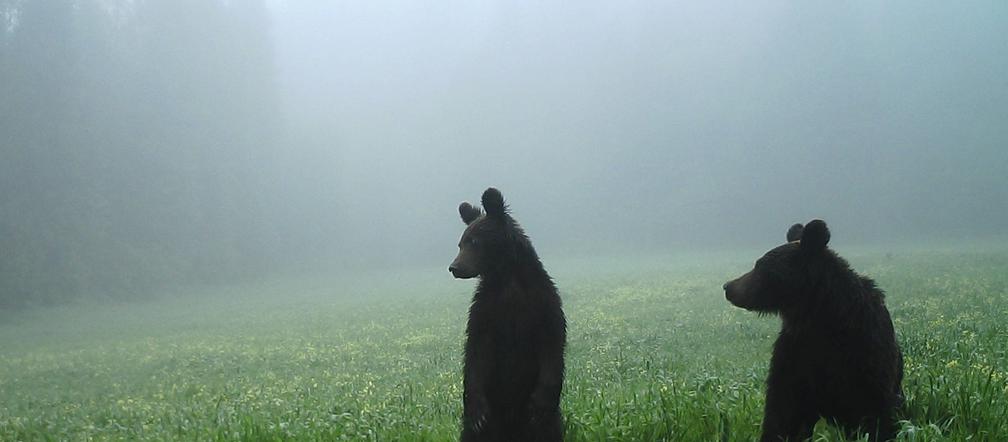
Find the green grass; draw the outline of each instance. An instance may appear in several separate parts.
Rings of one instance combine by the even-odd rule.
[[[461,405],[461,359],[464,321],[473,283],[452,280],[441,268],[428,271],[394,272],[352,278],[294,278],[168,297],[153,302],[111,306],[77,306],[29,311],[0,317],[0,440],[455,440]],[[625,440],[750,441],[757,437],[762,413],[764,378],[779,321],[730,307],[719,288],[724,280],[748,270],[761,250],[735,254],[546,261],[561,289],[569,322],[568,368],[563,400],[569,441]],[[883,250],[839,250],[862,272],[876,278],[884,289],[906,357],[905,404],[900,440],[925,441],[1004,440],[1008,424],[1008,250],[961,249],[898,251],[888,258]],[[820,422],[814,440],[843,440],[837,431]]]

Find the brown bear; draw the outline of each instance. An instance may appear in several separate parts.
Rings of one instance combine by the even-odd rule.
[[[563,439],[563,422],[559,405],[564,375],[564,353],[566,342],[566,322],[557,290],[524,232],[510,214],[498,189],[490,188],[482,194],[482,204],[486,213],[468,203],[459,205],[460,216],[467,226],[459,243],[459,254],[448,270],[457,278],[479,278],[469,311],[464,360],[464,384],[461,441],[558,441]]]
[[[725,297],[735,306],[765,314],[777,314],[782,320],[782,328],[774,346],[767,382],[766,399],[761,441],[800,441],[811,437],[814,425],[821,417],[839,426],[850,436],[867,433],[872,441],[895,438],[894,413],[902,404],[903,361],[883,294],[873,280],[856,274],[845,260],[828,248],[830,233],[825,221],[813,220],[803,227],[799,224],[792,226],[787,235],[789,242],[769,251],[755,263],[753,270],[725,284]]]

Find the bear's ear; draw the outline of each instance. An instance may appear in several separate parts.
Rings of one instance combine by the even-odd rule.
[[[502,194],[496,188],[490,187],[482,194],[482,205],[488,216],[495,217],[503,217],[506,213],[507,209]]]
[[[815,252],[823,250],[829,242],[830,234],[828,227],[824,221],[817,219],[806,224],[803,230],[800,242],[801,248],[806,251]]]
[[[802,236],[803,229],[803,225],[799,223],[796,223],[789,228],[786,234],[786,238],[787,242],[792,242],[800,240]]]
[[[473,206],[467,202],[462,202],[459,207],[459,213],[464,223],[467,225],[471,223],[480,216],[482,215],[482,211],[480,209]]]

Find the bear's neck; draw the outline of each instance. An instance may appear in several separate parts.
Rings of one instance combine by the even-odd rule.
[[[860,320],[882,300],[882,295],[870,278],[862,277],[848,267],[846,262],[841,260],[841,265],[820,275],[817,283],[800,297],[806,301],[802,304],[781,312],[782,324],[783,329],[800,329],[811,323],[813,327],[821,328],[823,324],[831,324],[837,329],[859,326]]]
[[[535,251],[529,243],[517,249],[514,259],[501,263],[492,270],[481,276],[480,285],[481,291],[510,286],[527,287],[538,287],[544,284],[552,285],[552,280],[545,270]]]

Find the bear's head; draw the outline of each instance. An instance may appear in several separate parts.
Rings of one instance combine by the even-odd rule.
[[[460,203],[459,212],[463,221],[467,226],[461,237],[458,255],[449,267],[449,271],[457,278],[465,279],[485,275],[490,272],[500,269],[515,260],[517,243],[525,236],[510,215],[501,193],[492,187],[483,192],[482,199],[483,210],[473,206],[467,202]]]
[[[786,237],[789,242],[773,249],[756,261],[753,270],[723,285],[727,301],[738,307],[763,313],[778,313],[790,307],[802,304],[803,298],[815,282],[818,267],[831,252],[826,248],[831,236],[825,221],[814,220],[803,226],[797,223],[789,229]]]

